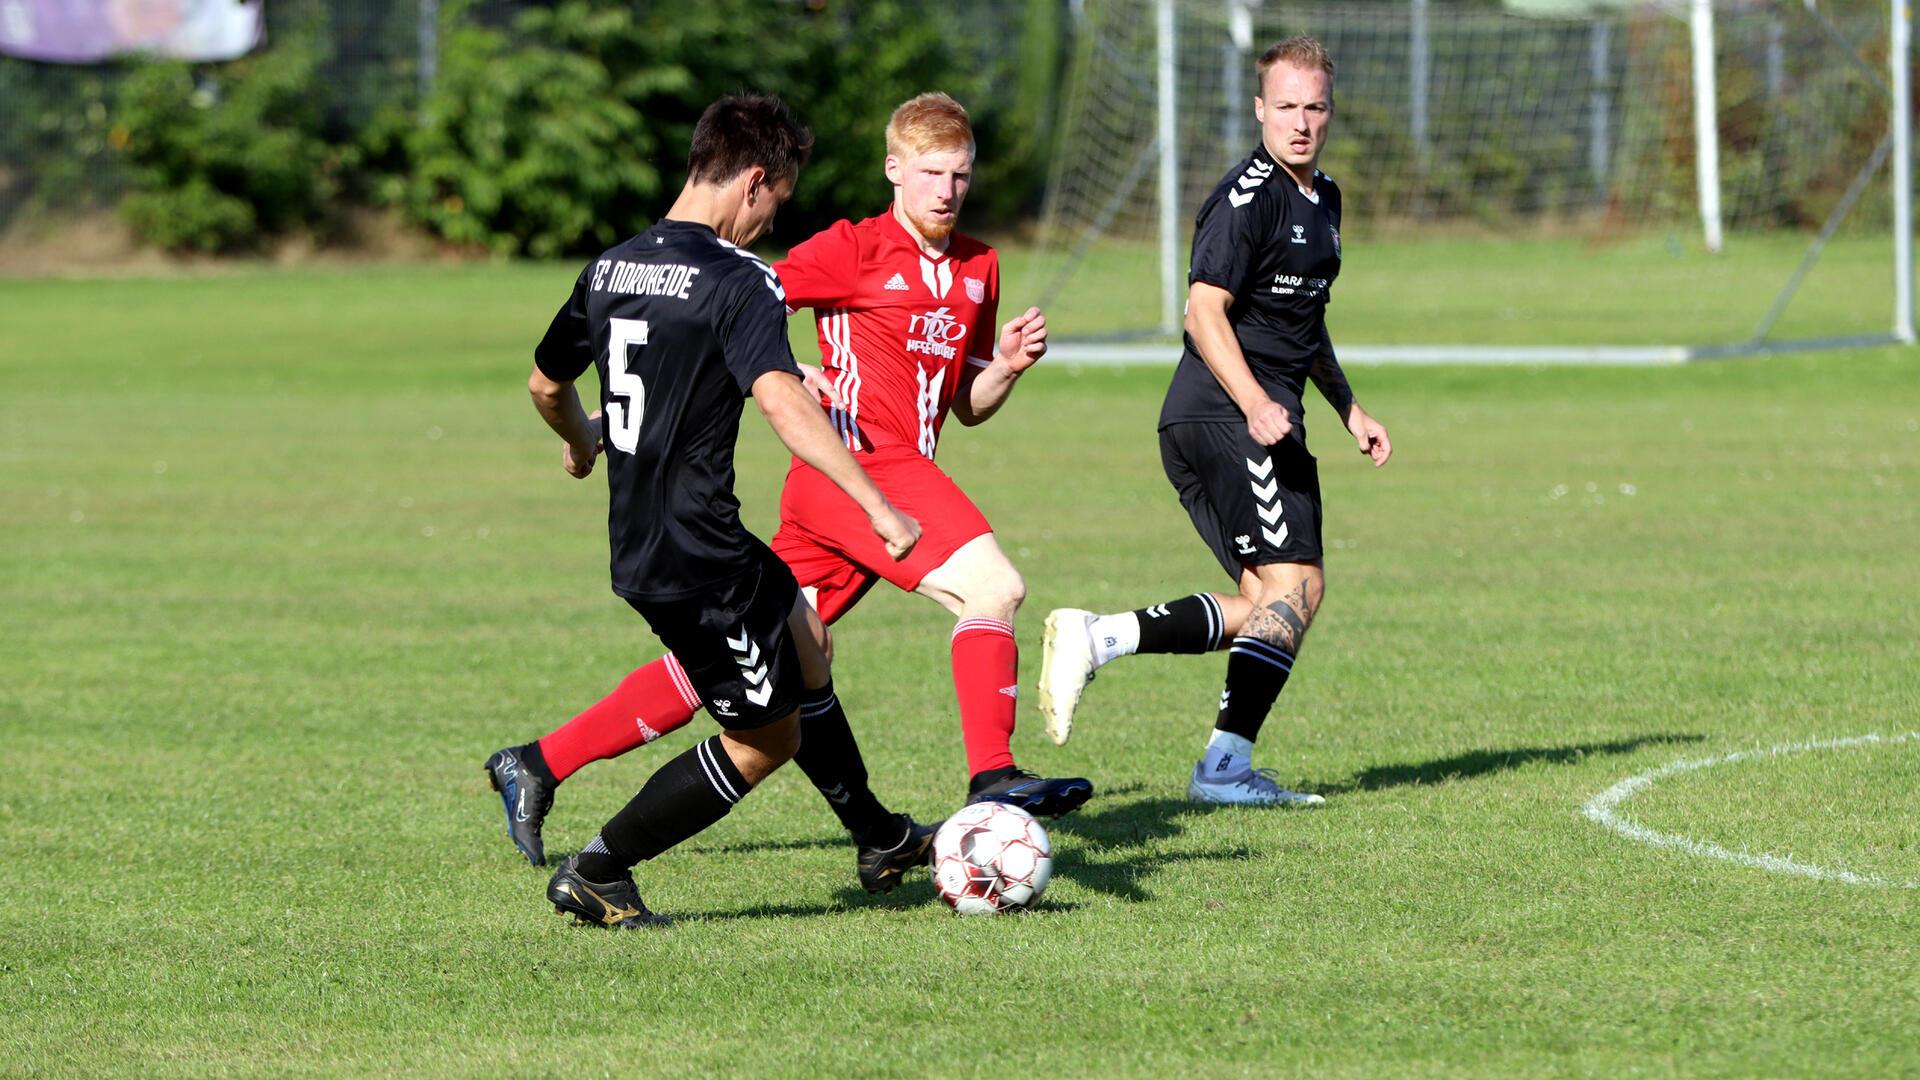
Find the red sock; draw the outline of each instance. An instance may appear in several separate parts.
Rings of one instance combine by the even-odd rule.
[[[541,753],[557,781],[563,780],[589,762],[615,757],[687,724],[700,706],[699,697],[678,661],[670,654],[629,674],[612,693],[538,741]]]
[[[1011,767],[1014,763],[1009,744],[1015,726],[1018,658],[1018,647],[1010,623],[995,619],[970,617],[961,619],[954,629],[951,646],[953,671],[970,776],[989,769]]]

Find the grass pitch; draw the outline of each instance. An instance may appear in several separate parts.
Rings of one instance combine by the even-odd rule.
[[[1097,801],[1053,827],[1058,870],[1041,912],[963,921],[939,906],[924,875],[884,900],[857,891],[849,847],[798,772],[784,770],[719,826],[639,872],[649,903],[682,919],[672,932],[618,935],[571,929],[543,904],[544,880],[509,848],[480,760],[565,718],[660,648],[605,585],[603,481],[571,482],[521,389],[529,354],[573,267],[235,274],[170,280],[0,282],[0,761],[0,1074],[1260,1075],[1890,1075],[1920,1072],[1920,891],[1798,879],[1635,844],[1580,815],[1593,793],[1684,756],[1920,727],[1915,496],[1920,410],[1914,353],[1895,349],[1659,370],[1356,369],[1360,399],[1393,430],[1396,460],[1368,470],[1319,403],[1308,416],[1325,486],[1330,595],[1260,747],[1287,782],[1330,795],[1322,813],[1203,811],[1181,801],[1220,687],[1222,657],[1138,657],[1102,671],[1069,747],[1053,748],[1028,704],[1015,747],[1029,767],[1095,778]],[[1166,372],[1042,367],[989,426],[949,431],[941,461],[977,497],[1030,583],[1019,628],[1030,685],[1048,607],[1130,608],[1225,584],[1160,475],[1152,430]],[[1622,807],[1651,829],[1903,881],[1920,880],[1920,741],[1690,771]],[[964,779],[941,611],[882,588],[838,628],[840,687],[885,799],[926,819],[953,809]],[[666,755],[712,730],[704,717],[665,744],[586,769],[559,792],[548,847],[573,851]],[[751,526],[769,532],[783,461],[751,418],[740,478]],[[1342,332],[1395,310],[1355,290]],[[1577,309],[1587,291],[1570,279],[1557,303]]]

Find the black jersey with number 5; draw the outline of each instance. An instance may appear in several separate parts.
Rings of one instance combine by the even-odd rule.
[[[783,291],[775,273],[758,258],[724,241],[703,224],[666,220],[609,250],[587,266],[535,352],[535,364],[550,380],[572,381],[594,365],[601,383],[613,592],[638,600],[677,600],[755,570],[759,542],[742,526],[734,493],[734,450],[744,403],[756,378],[772,370],[800,375],[788,342]]]
[[[1324,318],[1330,288],[1340,269],[1340,191],[1331,179],[1315,171],[1312,195],[1304,192],[1262,145],[1231,170],[1206,200],[1197,217],[1188,281],[1215,285],[1233,295],[1228,317],[1251,371],[1272,399],[1288,410],[1303,443],[1301,393],[1315,360],[1332,354]],[[1160,417],[1160,426],[1189,421],[1245,421],[1245,417],[1203,361],[1189,334]]]

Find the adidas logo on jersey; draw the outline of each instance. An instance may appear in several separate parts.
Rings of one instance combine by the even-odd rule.
[[[910,288],[904,277],[901,273],[896,273],[884,284],[883,289],[887,291],[906,291]]]

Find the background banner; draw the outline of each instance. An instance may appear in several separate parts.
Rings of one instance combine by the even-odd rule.
[[[96,63],[127,54],[148,54],[195,61],[228,60],[247,54],[263,40],[262,0],[0,0],[0,54],[51,62],[81,64]]]

